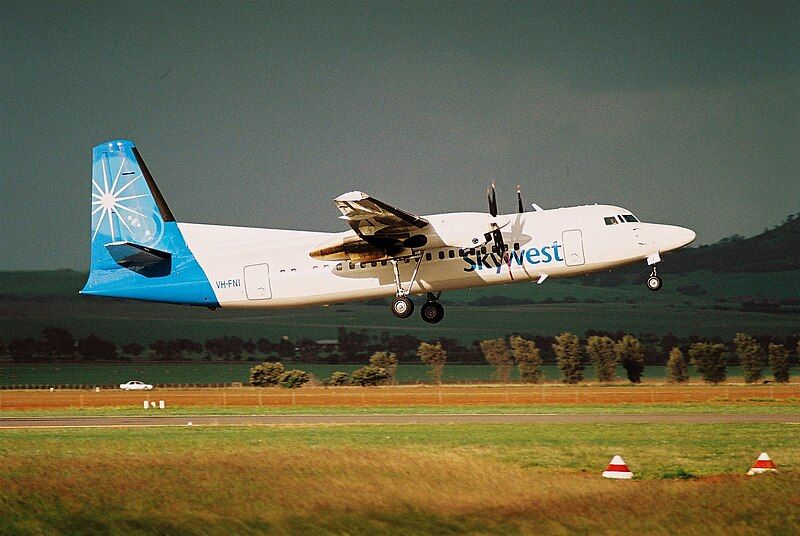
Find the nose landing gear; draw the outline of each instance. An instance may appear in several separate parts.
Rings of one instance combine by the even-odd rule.
[[[662,279],[658,277],[655,265],[654,264],[651,274],[648,278],[646,284],[648,288],[652,291],[657,291],[661,289],[663,284]]]

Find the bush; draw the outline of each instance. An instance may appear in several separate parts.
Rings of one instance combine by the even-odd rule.
[[[520,380],[525,383],[538,383],[542,381],[543,375],[540,368],[542,361],[540,356],[540,352],[534,341],[526,340],[519,336],[512,336],[509,341],[517,364],[520,376]]]
[[[294,369],[283,372],[278,379],[278,385],[283,388],[299,388],[310,380],[309,374],[304,371],[296,369]]]
[[[581,354],[581,349],[578,337],[568,332],[564,332],[557,336],[552,347],[557,358],[557,363],[563,374],[565,383],[572,384],[580,382],[583,378],[583,371],[585,366]]]
[[[447,359],[447,353],[443,348],[441,342],[434,344],[430,344],[425,342],[421,342],[417,350],[417,354],[422,362],[430,367],[430,372],[435,384],[440,385],[442,381],[443,368]]]
[[[705,343],[693,343],[689,350],[689,354],[692,365],[696,366],[701,375],[702,379],[707,382],[717,384],[726,380],[725,346],[721,344]]]
[[[615,381],[617,360],[614,350],[614,343],[608,336],[590,336],[586,345],[586,353],[590,358],[595,367],[598,381],[603,382],[610,382]]]
[[[633,383],[640,383],[642,374],[644,370],[644,363],[645,351],[639,340],[631,335],[625,335],[622,339],[615,344],[614,349],[618,361],[623,367],[629,380]]]
[[[281,376],[285,371],[285,368],[283,364],[278,362],[265,362],[250,368],[250,381],[251,385],[261,387],[273,386],[277,385],[280,380]]]
[[[504,338],[496,338],[498,339],[481,340],[479,345],[486,361],[495,368],[495,378],[504,383],[509,383],[513,362],[513,355]]]
[[[669,382],[674,383],[682,383],[688,381],[688,375],[687,368],[683,353],[681,351],[678,347],[674,347],[670,352],[667,367],[667,377]]]
[[[391,384],[396,385],[397,382],[396,377],[396,373],[398,365],[398,360],[396,354],[392,352],[375,352],[370,358],[370,364],[379,367],[384,368],[389,376],[389,380]]]
[[[337,386],[346,385],[350,382],[350,378],[348,374],[344,372],[338,371],[334,371],[331,375],[328,381],[328,385]]]
[[[768,347],[769,357],[769,364],[775,381],[783,383],[789,381],[790,375],[790,366],[788,350],[783,345],[770,343]]]
[[[373,365],[367,365],[354,371],[351,376],[351,383],[355,385],[364,386],[374,386],[386,384],[389,377],[387,372],[384,368]]]
[[[764,366],[765,357],[761,348],[752,336],[742,333],[737,333],[734,340],[736,351],[743,374],[746,383],[752,383],[757,381],[762,377],[762,373]]]

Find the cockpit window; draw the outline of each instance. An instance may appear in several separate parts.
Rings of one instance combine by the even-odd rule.
[[[623,216],[626,221],[629,222],[638,222],[637,218],[634,216],[630,214],[627,214]]]
[[[614,225],[618,223],[615,217],[611,216],[613,217],[605,217],[604,220],[606,225]]]

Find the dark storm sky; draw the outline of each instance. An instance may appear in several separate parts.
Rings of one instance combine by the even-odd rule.
[[[513,211],[513,185],[522,183],[526,200],[547,207],[602,202],[624,205],[645,220],[685,225],[696,230],[701,244],[733,234],[752,235],[800,209],[800,5],[796,2],[649,3],[565,2],[501,3],[210,3],[22,2],[1,2],[0,33],[0,269],[85,268],[88,261],[91,147],[107,139],[126,136],[137,144],[178,220],[237,225],[336,231],[347,230],[330,199],[357,188],[418,214],[485,209],[484,189],[492,177],[498,182],[501,210]]]

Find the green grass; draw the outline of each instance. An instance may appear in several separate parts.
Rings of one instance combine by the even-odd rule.
[[[0,533],[221,534],[490,534],[595,533],[622,534],[700,532],[711,534],[796,533],[800,528],[796,497],[800,496],[800,427],[777,425],[499,425],[157,428],[149,429],[0,430]],[[614,483],[598,476],[614,453],[622,455],[639,481]],[[780,475],[752,478],[742,476],[762,449],[768,451],[782,470]]]
[[[295,406],[273,407],[243,406],[184,406],[168,404],[165,410],[144,410],[138,403],[134,406],[20,410],[0,409],[0,417],[18,417],[77,416],[81,417],[98,416],[150,416],[231,415],[386,415],[409,414],[607,414],[644,415],[648,414],[671,415],[700,414],[773,414],[789,415],[800,413],[800,401],[795,400],[779,401],[763,400],[755,402],[734,402],[722,400],[717,402],[649,403],[628,403],[583,405],[575,404],[543,404],[539,405],[515,404],[484,405],[388,406],[359,407],[355,406]]]

